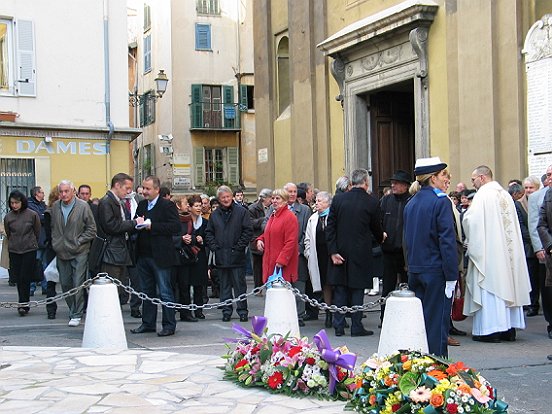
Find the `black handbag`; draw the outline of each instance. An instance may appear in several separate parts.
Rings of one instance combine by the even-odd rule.
[[[198,262],[198,258],[199,248],[196,246],[187,245],[183,244],[178,250],[179,260],[181,265],[186,265],[193,264]]]
[[[103,238],[97,235],[92,242],[89,254],[89,268],[92,273],[96,273],[100,271],[103,260],[109,241],[107,238]]]
[[[35,259],[35,264],[34,271],[32,275],[31,282],[42,282],[44,279],[44,273],[41,259]]]

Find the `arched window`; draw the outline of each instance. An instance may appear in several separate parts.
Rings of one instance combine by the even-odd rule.
[[[278,42],[277,53],[277,74],[278,96],[278,114],[280,115],[290,104],[290,77],[289,70],[290,72],[289,63],[289,39],[287,36],[283,36]]]

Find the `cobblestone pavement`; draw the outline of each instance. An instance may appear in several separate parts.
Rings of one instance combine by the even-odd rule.
[[[2,347],[0,353],[0,413],[48,413],[52,414],[91,413],[111,413],[115,414],[134,413],[233,413],[237,414],[258,413],[275,413],[282,414],[299,412],[323,414],[341,412],[344,406],[343,402],[293,398],[282,395],[275,395],[261,389],[244,389],[230,382],[221,380],[223,360],[219,357],[157,351],[137,350],[113,351],[76,348],[16,347]]]

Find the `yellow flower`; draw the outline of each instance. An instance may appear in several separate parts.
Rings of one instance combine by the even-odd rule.
[[[403,363],[403,370],[408,371],[410,370],[412,365],[412,361],[410,360],[408,360]]]

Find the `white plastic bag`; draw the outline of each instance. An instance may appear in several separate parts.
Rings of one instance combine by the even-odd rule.
[[[44,272],[45,279],[48,281],[53,281],[51,282],[59,283],[59,275],[57,267],[57,258],[54,258],[48,265]]]

